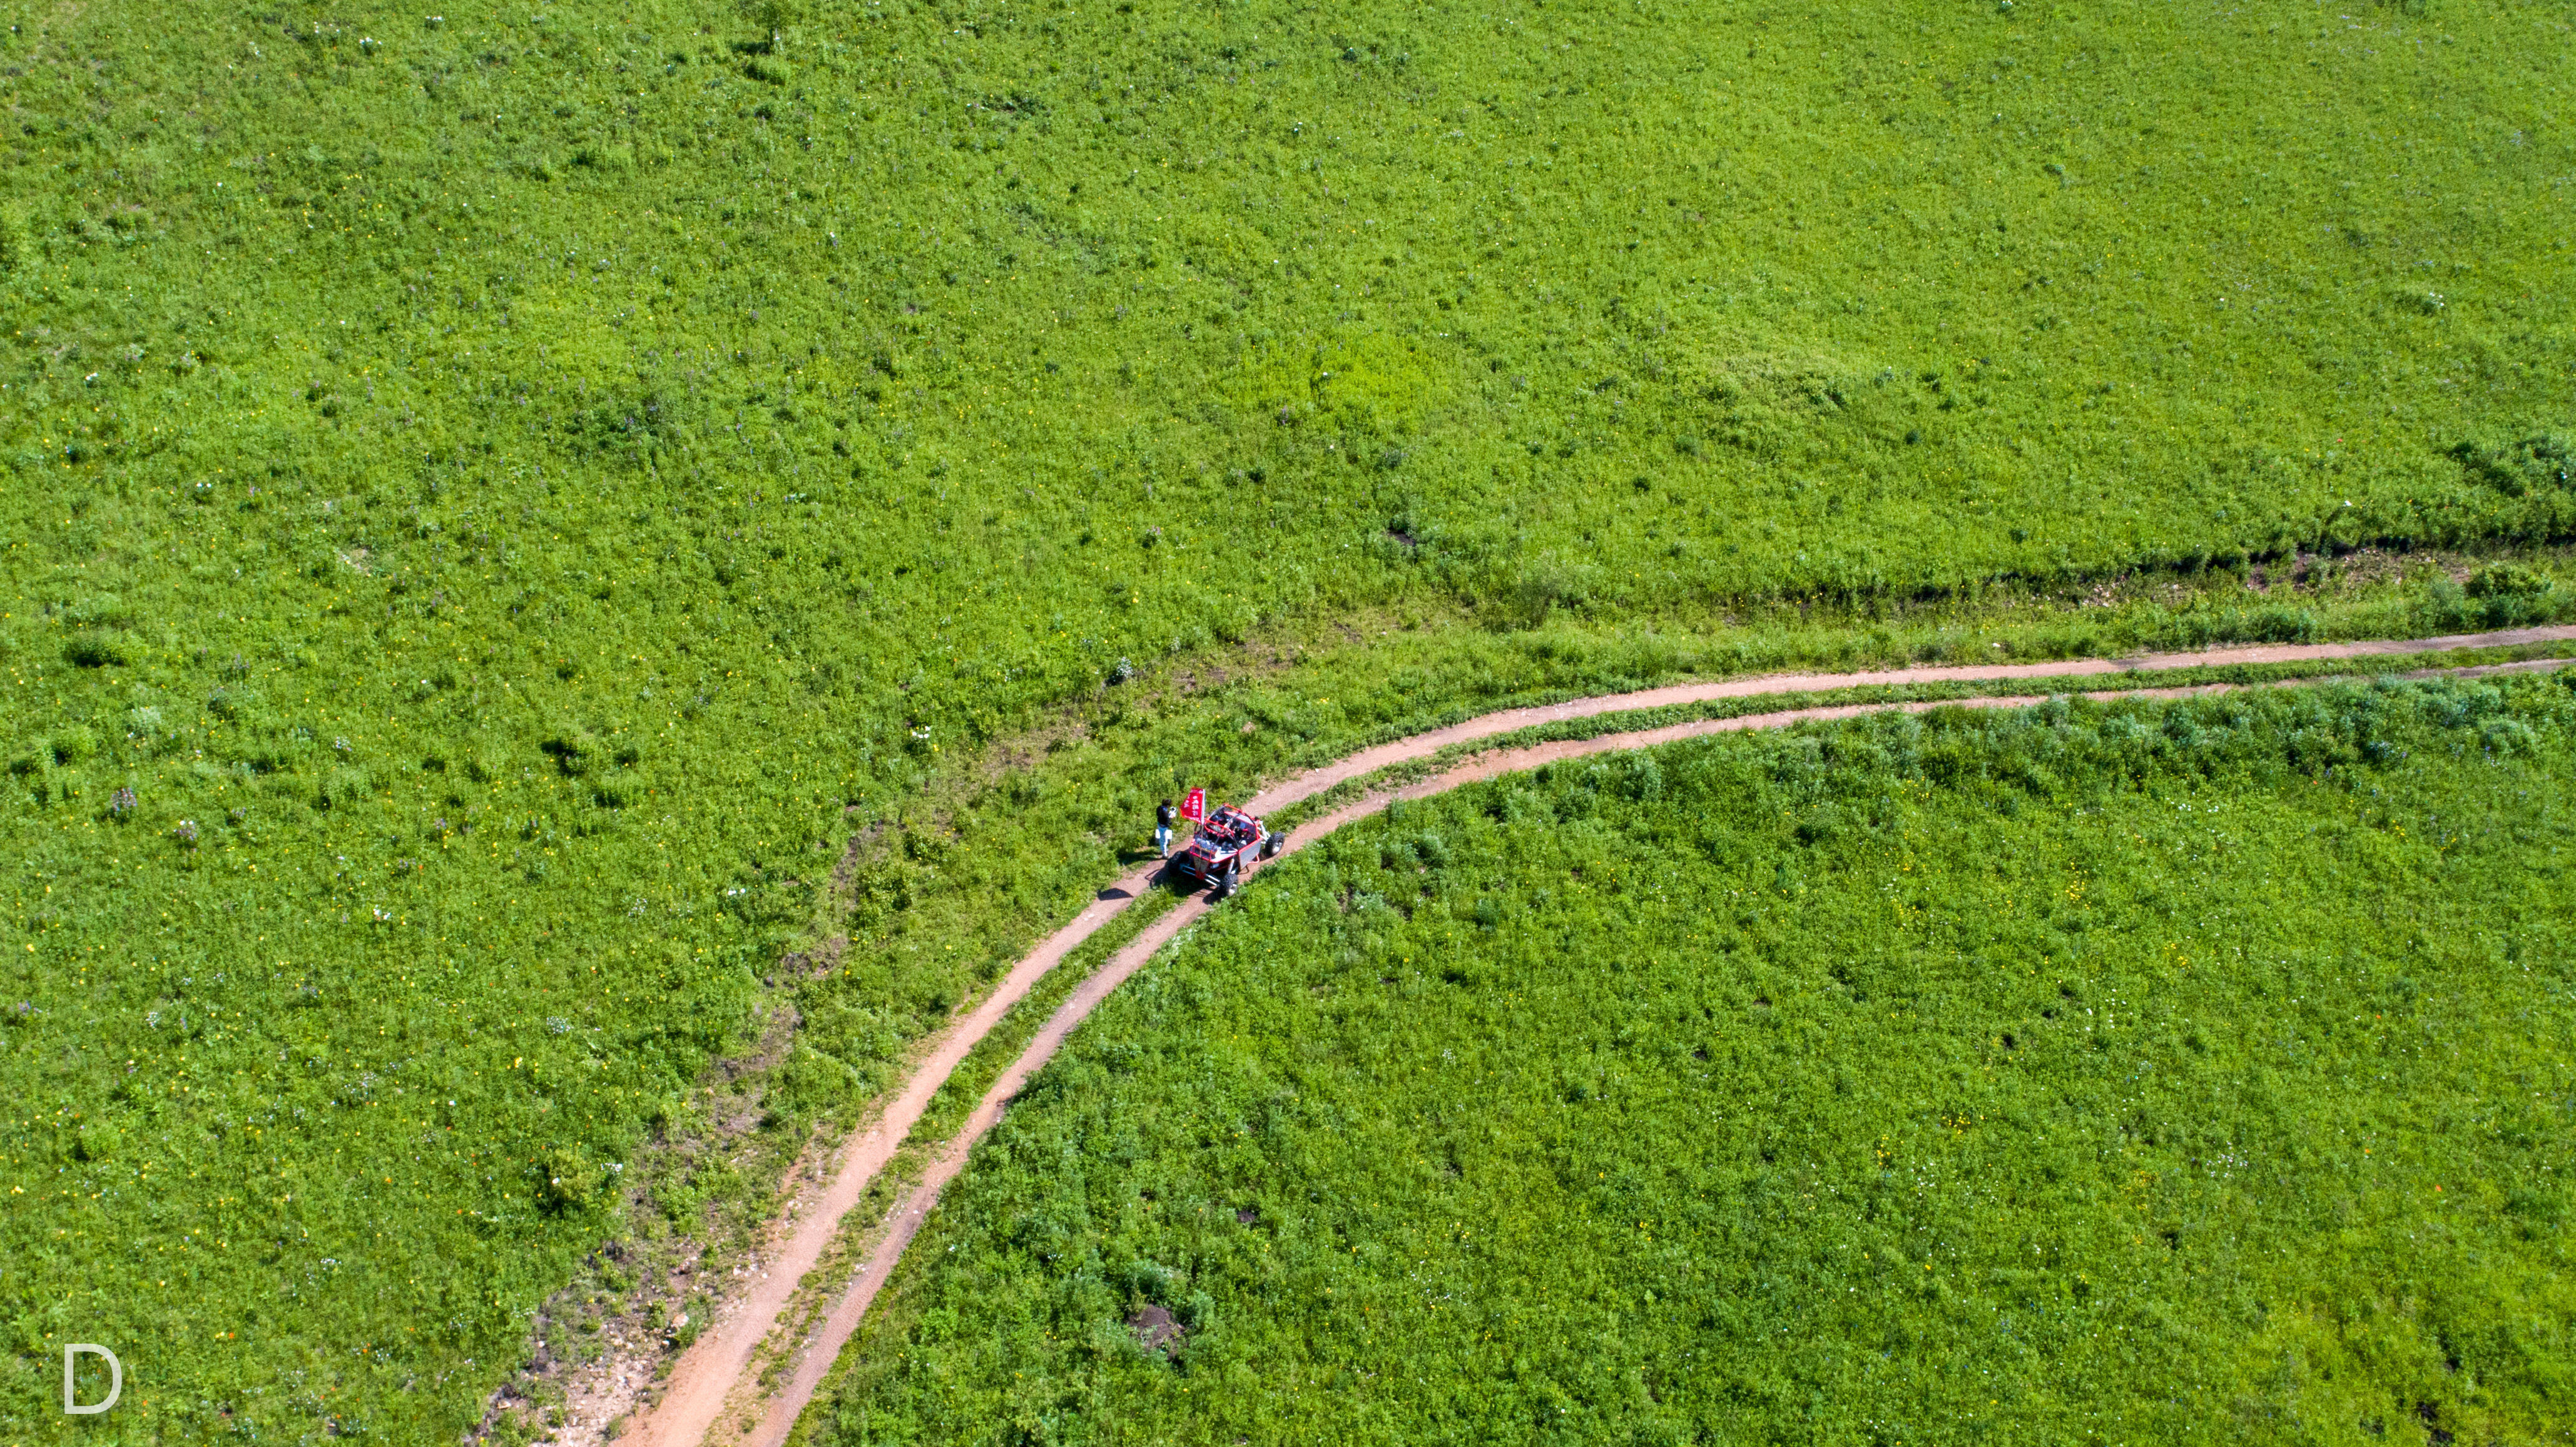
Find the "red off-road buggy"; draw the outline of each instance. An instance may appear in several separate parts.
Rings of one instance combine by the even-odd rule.
[[[1190,843],[1173,857],[1170,867],[1175,880],[1185,885],[1209,885],[1213,897],[1222,898],[1235,892],[1242,872],[1255,860],[1270,858],[1279,852],[1284,836],[1268,831],[1260,820],[1230,806],[1221,806],[1201,825]]]

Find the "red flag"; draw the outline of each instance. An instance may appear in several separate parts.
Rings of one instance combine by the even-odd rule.
[[[1201,788],[1192,788],[1186,795],[1180,809],[1181,816],[1194,822],[1202,822],[1205,818],[1205,790]]]

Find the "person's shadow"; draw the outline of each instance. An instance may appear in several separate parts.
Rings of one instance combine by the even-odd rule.
[[[1121,850],[1120,861],[1123,866],[1149,862],[1158,864],[1148,878],[1148,887],[1187,890],[1189,881],[1176,873],[1171,862],[1151,849]],[[1110,885],[1101,889],[1094,897],[1099,900],[1112,900],[1132,897],[1131,893],[1119,885]]]

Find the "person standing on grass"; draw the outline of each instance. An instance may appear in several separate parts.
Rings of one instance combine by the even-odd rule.
[[[1159,856],[1168,858],[1171,831],[1177,817],[1175,806],[1170,799],[1166,798],[1159,803],[1156,813],[1155,839]]]

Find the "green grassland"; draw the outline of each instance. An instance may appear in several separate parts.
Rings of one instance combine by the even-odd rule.
[[[2367,1441],[2435,1428],[2475,1442],[2566,1442],[2576,1388],[2576,1275],[2566,1218],[2576,1153],[2569,769],[2576,764],[2576,689],[2550,677],[2497,684],[2344,685],[2182,702],[1942,713],[1693,743],[1481,785],[1351,828],[1264,878],[1101,1008],[978,1150],[846,1358],[815,1441]],[[1165,1351],[1142,1348],[1127,1321],[1157,1304],[1186,1327]]]
[[[1145,803],[1181,778],[1225,782],[1497,703],[1779,664],[2439,629],[2568,617],[2566,240],[2553,208],[2571,79],[2563,7],[2079,8],[2033,2],[1868,9],[1281,8],[566,5],[478,15],[200,4],[9,7],[0,41],[0,835],[5,842],[1,1426],[41,1434],[60,1341],[117,1343],[132,1376],[113,1430],[147,1440],[324,1429],[423,1438],[463,1430],[522,1362],[534,1312],[599,1246],[757,1209],[759,1173],[684,1146],[749,1107],[779,1141],[856,1107],[920,1034],[1112,868]],[[2336,577],[2370,544],[2451,550],[2431,575]],[[706,1088],[719,1057],[766,1083],[750,1095]]]

